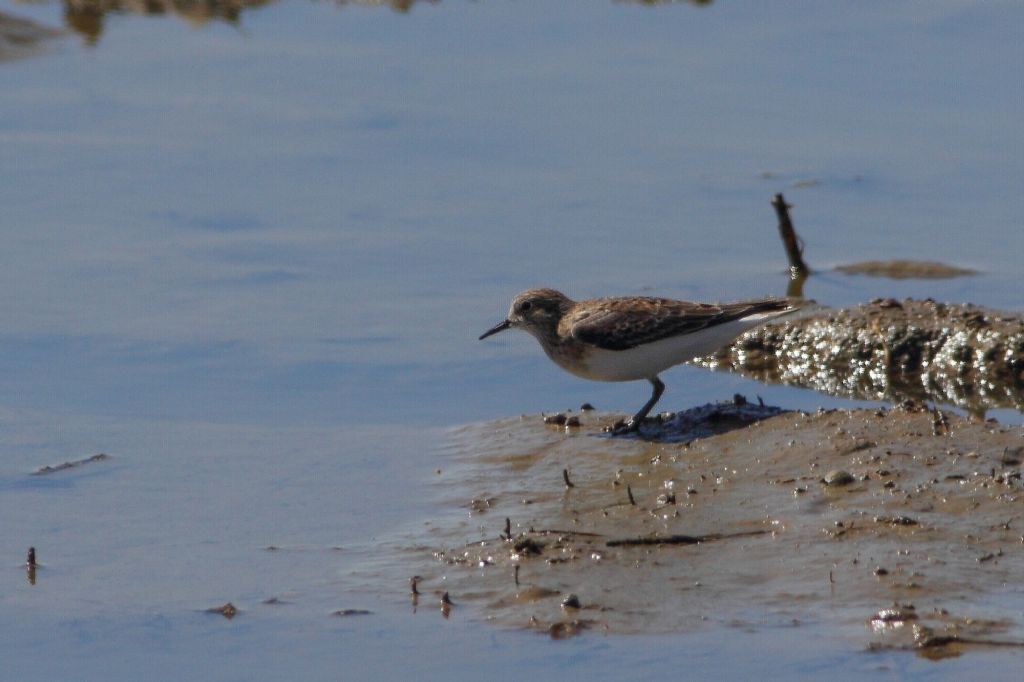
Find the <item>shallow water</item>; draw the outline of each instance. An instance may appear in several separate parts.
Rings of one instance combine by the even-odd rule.
[[[554,645],[529,634],[482,628],[465,608],[446,621],[426,606],[410,619],[402,568],[376,556],[375,541],[413,528],[436,511],[430,475],[450,462],[440,427],[592,403],[609,410],[634,410],[648,390],[638,384],[589,384],[557,372],[525,335],[475,339],[502,316],[513,292],[543,283],[579,296],[645,292],[688,298],[727,299],[785,291],[784,259],[768,200],[785,191],[815,275],[805,293],[832,306],[910,294],[1019,310],[1023,152],[1020,10],[1011,4],[946,2],[825,5],[464,2],[413,3],[409,12],[350,3],[280,2],[242,9],[236,19],[69,11],[56,2],[0,2],[0,13],[68,31],[0,62],[0,311],[0,519],[0,613],[5,671],[124,677],[155,661],[158,677],[272,678],[300,668],[307,679],[381,675],[466,676],[480,664],[507,676],[578,670],[595,677],[694,670],[815,676],[820,670],[945,676],[970,667],[973,656],[938,666],[901,656],[859,654],[841,632],[808,635],[773,626],[672,638],[586,638]],[[795,408],[852,403],[685,366],[666,373],[665,410],[744,393]],[[833,265],[889,257],[936,260],[980,270],[979,276],[938,281],[895,281],[827,272]],[[361,594],[353,572],[373,558],[399,579],[393,599]],[[113,459],[42,478],[30,472],[97,452]],[[33,588],[19,564],[32,544],[44,565]],[[243,609],[233,621],[200,612],[227,600]],[[369,617],[331,618],[342,608],[369,608]]]

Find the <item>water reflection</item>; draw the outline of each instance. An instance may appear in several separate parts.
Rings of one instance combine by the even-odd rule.
[[[411,10],[414,5],[419,4],[438,4],[439,0],[335,0],[335,4],[342,5],[384,6],[387,6],[396,11],[402,13],[406,13]]]
[[[30,56],[41,52],[46,41],[60,36],[62,31],[41,25],[32,21],[9,15],[0,12],[0,63]]]
[[[634,4],[650,5],[652,6],[657,5],[680,4],[685,3],[700,6],[710,5],[713,0],[619,0]]]
[[[128,13],[148,15],[171,15],[179,17],[194,25],[202,25],[212,20],[221,20],[231,24],[238,24],[242,10],[265,6],[274,0],[64,0],[64,19],[68,27],[83,36],[87,44],[95,45],[103,32],[105,15],[112,13]]]
[[[64,20],[68,28],[81,35],[89,46],[97,44],[104,30],[104,21],[107,14],[135,14],[155,16],[173,15],[199,27],[215,19],[234,25],[239,24],[243,11],[271,4],[274,0],[63,0],[64,10]],[[398,13],[408,13],[417,5],[437,5],[441,0],[334,0],[334,4],[341,6],[357,5],[362,6],[385,6]],[[657,6],[673,4],[710,5],[713,0],[615,0],[627,4]],[[0,40],[2,40],[3,17],[0,15]],[[0,41],[0,61],[4,60],[3,45]]]

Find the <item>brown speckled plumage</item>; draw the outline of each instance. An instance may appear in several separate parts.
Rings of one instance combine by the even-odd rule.
[[[756,313],[784,310],[790,306],[786,300],[766,299],[716,305],[647,297],[619,297],[587,300],[575,305],[559,324],[559,335],[569,335],[582,342],[610,350],[624,350],[672,336],[693,333],[705,328],[744,318]]]
[[[636,429],[665,389],[656,375],[666,368],[712,351],[746,329],[793,310],[791,303],[785,299],[769,298],[722,304],[697,303],[654,297],[616,297],[593,299],[576,302],[556,290],[542,288],[524,291],[515,297],[505,320],[483,334],[481,339],[509,328],[520,328],[532,334],[540,343],[547,355],[562,368],[584,378],[607,381],[621,381],[647,378],[654,387],[654,396],[630,421],[629,430]]]

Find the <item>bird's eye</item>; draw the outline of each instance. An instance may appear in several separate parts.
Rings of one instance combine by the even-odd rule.
[[[528,300],[521,303],[519,307],[520,312],[523,313],[527,312],[531,309],[533,304]]]

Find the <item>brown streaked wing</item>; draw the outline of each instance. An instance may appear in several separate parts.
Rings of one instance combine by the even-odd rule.
[[[739,319],[755,313],[786,309],[789,304],[783,299],[768,299],[717,305],[645,297],[641,298],[616,298],[588,301],[578,307],[562,321],[563,331],[580,341],[610,350],[624,350],[673,336],[695,332],[705,328]]]
[[[654,298],[605,299],[589,302],[573,311],[567,321],[569,334],[580,341],[610,350],[623,350],[671,336],[697,331],[706,327],[723,312],[718,306]]]

